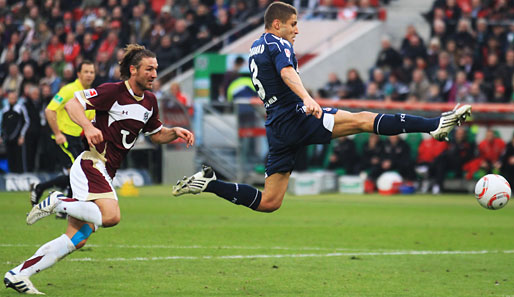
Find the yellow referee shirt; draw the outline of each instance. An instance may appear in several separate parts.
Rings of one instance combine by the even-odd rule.
[[[76,91],[85,90],[78,78],[75,81],[66,85],[61,88],[48,105],[47,108],[51,110],[56,111],[57,115],[56,116],[58,126],[61,131],[66,134],[73,136],[79,136],[82,132],[82,128],[77,124],[71,120],[68,114],[64,108],[65,104],[71,99],[74,98],[74,94]],[[87,119],[92,120],[95,116],[95,110],[87,110],[85,111]]]

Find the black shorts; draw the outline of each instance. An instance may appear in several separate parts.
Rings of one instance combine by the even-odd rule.
[[[82,137],[78,136],[74,136],[68,135],[63,133],[67,140],[67,143],[61,145],[57,145],[57,158],[60,165],[64,169],[69,169],[73,163],[76,158],[84,151],[84,145]]]
[[[314,116],[306,114],[297,108],[295,116],[286,121],[279,121],[275,122],[270,126],[266,126],[266,131],[269,147],[269,152],[266,167],[266,177],[278,172],[290,172],[294,169],[296,152],[300,147],[312,144],[325,144],[330,142],[332,138],[332,132],[334,124],[334,116],[337,111],[335,108],[323,108],[323,114],[320,120]]]

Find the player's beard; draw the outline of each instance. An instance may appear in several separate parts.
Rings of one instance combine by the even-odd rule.
[[[152,89],[152,87],[147,87],[147,85],[148,81],[146,81],[147,83],[146,84],[141,82],[140,80],[136,80],[136,83],[140,89],[144,91],[148,90],[151,91]]]

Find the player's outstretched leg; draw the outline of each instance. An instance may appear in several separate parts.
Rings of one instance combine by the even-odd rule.
[[[373,125],[373,132],[380,135],[397,135],[403,133],[412,133],[419,132],[430,133],[436,140],[443,141],[448,141],[448,135],[455,126],[459,125],[471,115],[471,105],[466,105],[460,106],[458,105],[451,111],[443,113],[440,117],[434,118],[427,118],[405,114],[379,114],[375,117]]]
[[[443,113],[440,118],[439,124],[436,130],[430,132],[430,134],[435,139],[439,141],[449,141],[448,135],[455,126],[460,126],[471,114],[471,105],[464,105],[460,106],[457,104],[453,110]]]
[[[179,196],[185,194],[198,194],[202,192],[211,192],[235,204],[246,206],[254,210],[256,210],[260,203],[263,194],[255,188],[245,184],[229,183],[217,180],[214,172],[211,167],[203,165],[202,170],[189,177],[185,177],[181,180],[179,180],[172,190],[172,194],[175,196]]]

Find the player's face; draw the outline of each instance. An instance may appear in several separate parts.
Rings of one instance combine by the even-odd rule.
[[[80,72],[77,73],[78,78],[82,85],[86,88],[92,87],[91,86],[91,85],[95,78],[95,69],[93,64],[83,64]]]
[[[292,14],[290,18],[285,22],[287,23],[280,23],[280,27],[279,32],[280,30],[280,36],[288,41],[292,44],[294,44],[295,38],[298,33],[297,20],[297,16],[296,14]]]
[[[142,59],[140,65],[136,73],[136,82],[142,90],[152,90],[153,85],[153,81],[157,78],[157,68],[158,66],[156,58],[147,57]]]

